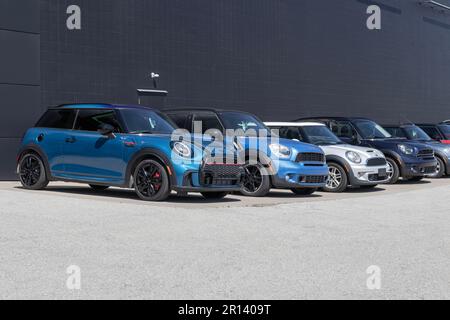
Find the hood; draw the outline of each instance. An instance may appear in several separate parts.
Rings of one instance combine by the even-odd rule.
[[[376,140],[366,140],[367,144],[374,148],[382,150],[385,149],[394,150],[398,150],[398,145],[401,144],[409,146],[413,148],[415,148],[419,151],[431,148],[425,144],[417,142],[404,139],[378,139]]]
[[[327,155],[340,155],[342,154],[350,151],[355,152],[359,154],[365,158],[384,158],[384,154],[380,151],[376,149],[373,148],[361,147],[348,144],[343,144],[341,145],[333,145],[321,146]]]

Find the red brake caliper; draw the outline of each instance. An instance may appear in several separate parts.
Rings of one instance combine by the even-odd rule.
[[[161,176],[159,172],[156,172],[153,177],[153,178],[158,179],[160,179]],[[156,191],[160,191],[159,190],[161,186],[161,184],[155,184],[154,187]]]

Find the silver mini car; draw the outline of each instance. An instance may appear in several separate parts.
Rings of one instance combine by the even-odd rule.
[[[331,192],[343,192],[350,186],[366,188],[374,188],[379,184],[383,184],[389,182],[388,172],[389,168],[385,157],[381,151],[375,149],[350,145],[342,141],[325,125],[321,123],[309,122],[270,122],[266,124],[269,128],[279,130],[280,137],[309,143],[320,146],[326,154],[327,162],[329,169],[329,177],[324,191]]]

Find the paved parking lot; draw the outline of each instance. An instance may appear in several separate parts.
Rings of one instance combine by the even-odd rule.
[[[343,299],[408,298],[415,299],[450,299],[450,178],[413,184],[404,183],[393,186],[384,186],[371,192],[355,190],[339,195],[319,193],[311,197],[299,197],[285,191],[275,191],[268,198],[256,199],[232,196],[220,202],[208,202],[195,195],[181,198],[175,197],[164,203],[147,203],[139,201],[132,191],[114,190],[94,192],[84,186],[69,184],[52,184],[46,191],[32,192],[23,190],[15,183],[0,183],[0,299],[82,298],[187,299]],[[81,290],[69,290],[66,285],[68,266],[79,266],[81,273]],[[368,290],[366,269],[371,266],[380,268],[381,290]]]

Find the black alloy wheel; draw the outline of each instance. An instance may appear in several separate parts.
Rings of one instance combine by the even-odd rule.
[[[245,196],[262,197],[266,195],[270,192],[270,179],[266,169],[260,164],[255,165],[248,165],[244,167],[244,175],[242,184],[241,193]]]
[[[41,159],[38,155],[32,153],[28,153],[22,157],[19,163],[19,178],[22,185],[25,189],[36,190],[44,189],[48,185],[49,181],[47,179],[44,165]]]
[[[165,200],[169,197],[170,193],[169,180],[168,175],[166,171],[162,165],[158,162],[153,160],[143,160],[137,167],[135,171],[135,190],[137,194],[142,200],[149,201],[161,201]]]

